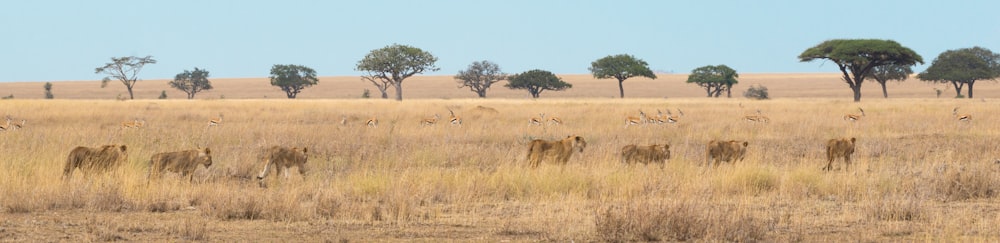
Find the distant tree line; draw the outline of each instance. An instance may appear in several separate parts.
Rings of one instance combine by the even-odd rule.
[[[924,63],[922,57],[910,49],[892,40],[866,39],[835,39],[825,41],[802,52],[798,57],[801,62],[808,62],[823,58],[837,65],[843,80],[853,92],[854,101],[860,101],[862,84],[869,78],[880,84],[883,96],[888,98],[886,83],[890,81],[905,81],[913,72],[911,66]],[[358,61],[355,70],[362,72],[361,78],[375,86],[383,99],[388,99],[388,90],[392,86],[396,100],[403,100],[403,82],[414,75],[441,70],[434,65],[438,59],[429,52],[409,45],[392,44],[385,47],[373,50]],[[946,51],[938,56],[927,69],[916,76],[920,80],[928,82],[950,84],[954,86],[957,98],[963,98],[962,89],[967,87],[967,98],[973,98],[973,85],[980,80],[994,80],[1000,76],[1000,55],[982,47],[974,47]],[[532,98],[539,98],[543,91],[560,91],[572,88],[572,84],[566,82],[549,71],[536,69],[516,74],[505,74],[498,64],[485,60],[473,62],[454,76],[459,88],[467,88],[481,98],[486,98],[488,90],[496,83],[507,80],[506,88],[526,90]],[[593,61],[588,69],[596,79],[613,79],[617,81],[620,99],[625,97],[624,80],[636,77],[652,79],[658,78],[645,61],[628,54],[620,54],[603,57]],[[110,62],[95,69],[95,73],[107,75],[100,82],[103,88],[112,80],[118,81],[126,87],[130,99],[134,99],[133,88],[139,82],[138,74],[145,65],[158,62],[151,56],[139,57],[112,57]],[[730,98],[732,86],[739,83],[737,70],[721,64],[703,66],[692,70],[686,82],[704,88],[708,97],[719,97],[724,93]],[[315,70],[305,66],[289,64],[276,64],[270,69],[270,83],[286,93],[287,98],[293,99],[305,89],[319,83]],[[213,89],[209,76],[209,71],[197,67],[178,73],[168,85],[183,92],[192,100],[197,93]],[[760,98],[761,90],[766,98],[766,86],[746,92]],[[46,83],[46,98],[52,99],[51,84]],[[159,98],[167,98],[164,91]]]

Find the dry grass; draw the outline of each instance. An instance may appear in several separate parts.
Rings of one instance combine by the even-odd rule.
[[[298,235],[309,241],[420,239],[424,240],[609,241],[896,241],[995,241],[1000,239],[1000,198],[1000,164],[1000,123],[996,123],[997,100],[898,99],[861,102],[868,116],[855,124],[841,120],[842,114],[855,111],[859,104],[829,99],[782,99],[762,102],[739,99],[555,99],[541,100],[477,99],[388,101],[384,100],[134,100],[0,100],[0,112],[29,121],[25,129],[0,133],[0,219],[0,240],[49,241],[78,236],[93,240],[173,240],[268,241]],[[59,180],[66,153],[75,146],[94,146],[104,144],[128,144],[129,160],[120,170],[85,178],[78,173],[68,182]],[[194,184],[170,173],[161,180],[146,182],[147,159],[154,153],[206,147],[213,149],[214,165],[196,172]],[[269,188],[262,189],[253,181],[263,148],[278,144],[310,148],[309,173],[269,177]],[[565,166],[545,164],[536,169],[525,168],[525,146],[532,138],[558,139],[571,133],[585,137],[590,145]],[[704,144],[711,139],[749,140],[747,160],[714,168],[698,166],[704,161]],[[621,165],[616,155],[622,145],[670,143],[673,157],[666,165]],[[858,147],[850,170],[838,161],[834,171],[823,172],[825,140],[837,137],[858,137]],[[679,124],[624,127],[624,116],[664,108],[682,108],[686,114]],[[446,111],[450,107],[467,120],[463,126],[420,127],[419,119]],[[541,112],[562,117],[565,126],[527,126],[527,119]],[[759,108],[772,119],[770,124],[747,123],[738,118]],[[970,124],[951,120],[951,109],[956,106],[976,117]],[[142,129],[120,129],[118,123],[138,117],[148,122]],[[223,125],[209,128],[206,121],[220,113],[226,114]],[[378,128],[366,128],[361,122],[374,115],[383,121]],[[478,111],[477,106],[494,107],[499,115]],[[338,124],[343,115],[351,121],[346,127]]]

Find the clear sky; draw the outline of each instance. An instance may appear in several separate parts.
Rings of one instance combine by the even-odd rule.
[[[792,0],[771,1],[715,0],[677,1],[470,0],[282,1],[243,1],[203,0],[123,1],[34,0],[30,1],[6,1],[0,9],[0,82],[21,81],[99,80],[103,77],[93,71],[115,56],[153,56],[159,63],[146,66],[139,76],[143,79],[169,79],[178,73],[198,67],[209,70],[213,78],[238,77],[267,77],[272,64],[296,64],[311,67],[321,76],[353,76],[361,74],[353,68],[369,51],[395,43],[418,47],[439,57],[437,75],[452,75],[474,61],[490,59],[510,74],[538,68],[560,74],[587,74],[590,62],[607,55],[627,53],[647,61],[652,69],[663,72],[687,73],[699,66],[725,64],[742,73],[838,72],[836,66],[822,60],[803,64],[796,59],[802,51],[828,39],[855,38],[892,39],[922,55],[926,63],[913,69],[920,72],[944,50],[981,46],[1000,53],[1000,0],[970,1],[892,1],[858,0],[834,1]]]

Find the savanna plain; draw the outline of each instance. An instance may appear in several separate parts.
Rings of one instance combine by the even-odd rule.
[[[734,98],[705,98],[702,90],[683,82],[683,75],[666,75],[656,80],[629,80],[625,82],[626,99],[617,99],[617,82],[578,75],[563,77],[575,87],[568,91],[543,93],[540,99],[526,99],[526,92],[494,87],[490,98],[478,100],[448,77],[424,77],[404,82],[404,101],[358,98],[366,85],[357,78],[321,78],[319,86],[304,90],[299,99],[289,100],[262,79],[219,79],[214,90],[203,93],[196,100],[155,99],[167,82],[161,79],[137,83],[137,100],[114,100],[124,90],[113,83],[103,90],[93,81],[54,82],[55,101],[41,99],[42,83],[0,83],[0,94],[13,93],[16,99],[0,100],[0,114],[27,121],[22,129],[0,132],[0,241],[329,241],[346,242],[357,241],[721,241],[766,242],[895,241],[1000,242],[1000,86],[989,82],[977,85],[976,99],[953,99],[954,91],[946,90],[939,98],[934,91],[948,87],[911,80],[889,85],[890,99],[883,99],[877,84],[867,83],[862,103],[851,102],[849,89],[832,74],[747,74],[733,90]],[[97,146],[107,144],[128,145],[127,163],[115,170],[86,177],[77,171],[68,181],[61,178],[67,155],[75,146]],[[159,180],[147,180],[148,162],[153,153],[210,147],[214,163],[195,172],[193,182],[169,173]],[[526,166],[527,144],[534,139],[559,139],[570,135],[585,137],[588,146],[563,165],[545,162],[536,169]],[[293,169],[287,177],[271,174],[264,189],[256,181],[265,148],[276,145],[309,148],[305,175]],[[708,140],[748,140],[746,159],[714,167],[702,165]],[[664,164],[621,164],[618,151],[627,144],[669,144],[672,157]],[[832,171],[824,171],[827,139],[856,137],[856,148],[850,168],[838,159]],[[678,123],[625,126],[625,117],[638,115],[640,109],[650,116],[670,109]],[[773,100],[736,98],[751,84],[767,85]],[[443,122],[423,127],[419,121],[437,114],[446,119],[450,109],[465,121],[459,126]],[[541,113],[564,120],[562,125],[529,126],[528,119]],[[742,116],[759,114],[770,117],[768,123],[746,122]],[[843,115],[857,113],[862,107],[866,115],[856,122],[844,121]],[[142,128],[121,128],[122,121],[145,120]],[[957,107],[959,113],[972,115],[973,121],[958,121],[952,110]],[[223,114],[221,125],[208,127],[208,120]],[[372,116],[380,120],[378,127],[364,126]],[[171,99],[184,96],[168,90]]]

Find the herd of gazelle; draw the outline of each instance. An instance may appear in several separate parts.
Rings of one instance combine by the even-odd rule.
[[[678,123],[680,117],[684,116],[683,111],[678,108],[677,111],[679,115],[675,117],[671,110],[667,109],[665,113],[657,108],[657,115],[649,117],[641,109],[638,116],[626,116],[625,121],[625,127],[636,125],[651,124]],[[540,126],[547,124],[552,125],[563,125],[563,119],[553,116],[546,118],[546,113],[539,113],[539,116],[529,118],[529,126],[535,125]],[[19,123],[12,123],[12,117],[6,116],[6,124],[0,124],[0,131],[16,130],[22,128],[26,121],[22,119]],[[747,115],[743,117],[744,121],[766,123],[770,121],[769,117],[763,115],[761,110],[757,109],[755,115]],[[144,127],[146,123],[144,119],[135,118],[135,119],[121,123],[121,128],[139,128]],[[843,116],[843,120],[853,122],[861,120],[865,115],[865,111],[859,106],[857,114],[848,113]],[[420,121],[420,125],[427,126],[436,125],[441,119],[440,114],[434,114],[433,117],[425,118]],[[957,121],[969,122],[973,117],[969,114],[958,114],[959,107],[955,107],[952,114]],[[462,125],[463,119],[455,114],[454,110],[448,109],[450,115],[448,122],[452,125]],[[221,112],[217,117],[211,118],[208,122],[208,127],[220,125],[223,121],[224,116]],[[373,116],[365,122],[366,126],[375,128],[378,127],[379,120]],[[347,116],[342,116],[341,125],[347,125]]]
[[[21,129],[25,124],[26,120],[22,119],[19,124],[17,123],[12,124],[11,121],[12,123],[13,118],[8,115],[7,117],[6,115],[6,124],[0,125],[0,131],[5,131],[12,130],[10,131]]]

